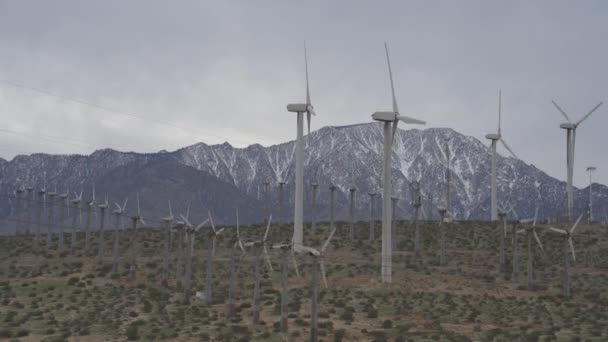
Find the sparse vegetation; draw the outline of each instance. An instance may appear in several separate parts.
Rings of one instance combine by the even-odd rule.
[[[399,248],[393,260],[394,272],[392,285],[379,284],[379,241],[357,240],[354,247],[348,243],[346,225],[338,223],[338,233],[331,244],[326,261],[329,288],[319,287],[319,335],[324,341],[493,340],[605,340],[608,336],[608,291],[608,249],[605,229],[582,227],[576,244],[583,247],[573,268],[573,299],[567,303],[561,297],[559,239],[549,234],[541,234],[547,253],[535,260],[535,288],[530,292],[510,279],[510,264],[504,274],[497,272],[497,243],[494,234],[482,223],[458,223],[447,229],[448,265],[440,268],[437,262],[437,243],[433,238],[436,223],[423,223],[424,252],[418,260],[413,254],[413,227],[399,221]],[[125,264],[121,264],[120,274],[112,278],[110,255],[101,263],[78,253],[49,257],[43,253],[31,253],[31,237],[0,237],[0,340],[25,337],[48,341],[80,340],[84,336],[105,336],[120,340],[163,340],[186,336],[202,341],[224,340],[295,341],[308,340],[310,323],[310,259],[304,256],[299,257],[301,278],[297,278],[290,267],[289,288],[289,324],[287,333],[281,333],[279,327],[280,290],[279,273],[265,273],[262,279],[261,324],[251,325],[253,272],[249,258],[242,259],[238,271],[235,316],[227,317],[229,243],[230,233],[218,238],[214,269],[214,305],[208,306],[193,296],[191,305],[183,305],[182,293],[176,293],[174,280],[165,289],[160,282],[162,234],[155,230],[141,231],[145,243],[141,245],[139,267],[134,281],[127,278]],[[205,281],[205,244],[196,244],[192,290],[202,291]],[[306,232],[308,241],[322,241],[326,233],[323,223],[315,233]],[[260,232],[259,226],[243,227],[242,234],[251,238]],[[289,236],[286,229],[272,238],[279,241]],[[366,224],[357,226],[360,236],[365,236]],[[111,250],[111,234],[106,234],[106,249]],[[522,254],[521,271],[525,275],[525,254]],[[169,273],[174,276],[175,261],[171,260]],[[129,251],[125,240],[120,250]]]

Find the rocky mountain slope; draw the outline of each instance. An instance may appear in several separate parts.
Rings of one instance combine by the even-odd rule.
[[[277,221],[278,209],[278,181],[286,181],[283,221],[292,217],[295,167],[295,142],[290,142],[272,146],[251,145],[245,148],[236,148],[227,143],[216,145],[200,143],[171,152],[142,154],[104,149],[87,156],[34,154],[29,156],[18,156],[10,161],[0,160],[0,212],[4,217],[15,212],[14,188],[25,183],[41,187],[46,179],[47,188],[84,190],[86,199],[95,183],[99,200],[107,194],[113,202],[128,195],[134,204],[136,190],[142,194],[142,209],[146,216],[157,218],[165,215],[167,200],[171,199],[181,211],[191,201],[193,215],[202,218],[207,209],[212,210],[218,222],[234,223],[234,207],[241,208],[241,222],[257,222],[264,216],[263,181],[271,181],[271,207]],[[401,198],[397,212],[397,217],[411,217],[410,181],[420,181],[426,217],[437,218],[437,206],[445,206],[445,177],[448,163],[451,171],[451,208],[457,219],[489,219],[489,169],[490,155],[486,145],[473,137],[465,136],[451,129],[433,128],[429,129],[399,130],[393,150],[393,193]],[[356,125],[323,128],[307,136],[305,152],[306,216],[309,220],[313,212],[310,207],[310,182],[319,182],[318,208],[314,213],[320,220],[328,217],[329,184],[337,185],[337,218],[347,218],[349,187],[357,188],[357,217],[362,220],[369,216],[369,191],[381,192],[382,154],[382,129],[376,122]],[[543,217],[563,215],[565,204],[565,183],[549,176],[532,165],[520,160],[498,156],[499,203],[513,203],[516,213],[521,217],[532,217],[536,206]],[[608,203],[608,187],[594,183],[594,217],[604,220]],[[588,200],[588,189],[575,189],[577,212],[585,211]],[[376,213],[379,217],[381,202],[378,197]],[[446,145],[450,152],[447,160]]]

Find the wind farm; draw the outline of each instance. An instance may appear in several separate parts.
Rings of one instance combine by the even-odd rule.
[[[0,101],[6,128],[0,128],[0,206],[0,339],[12,341],[565,341],[605,341],[608,337],[608,194],[602,127],[608,121],[600,79],[591,76],[592,88],[572,73],[598,63],[594,54],[576,59],[578,64],[538,46],[535,35],[499,30],[501,14],[492,25],[475,16],[439,32],[424,31],[430,18],[455,19],[454,14],[415,10],[424,20],[406,14],[422,36],[398,35],[392,29],[407,27],[400,21],[378,22],[375,7],[365,6],[372,26],[341,32],[339,22],[349,27],[357,6],[330,25],[324,16],[310,17],[303,27],[276,29],[291,14],[321,13],[309,8],[294,12],[270,4],[265,14],[247,4],[226,5],[237,30],[226,33],[224,21],[205,20],[210,35],[201,35],[202,7],[183,12],[184,5],[175,5],[180,21],[161,10],[155,20],[125,4],[126,20],[110,15],[128,29],[100,26],[119,35],[91,31],[90,25],[59,20],[71,29],[59,30],[43,21],[35,40],[21,23],[6,32],[8,42],[30,42],[16,49],[13,65],[0,60]],[[92,58],[93,63],[119,69],[119,82],[110,67],[103,76],[95,69],[69,63],[53,66],[52,50],[60,60]],[[589,102],[598,103],[576,120],[562,108],[578,108]],[[67,80],[69,74],[75,85],[61,88],[43,77]],[[528,19],[516,14],[528,31],[541,32]],[[93,47],[81,39],[79,29],[101,44]],[[25,53],[18,49],[48,41],[53,43]],[[568,42],[568,36],[544,32],[556,42]],[[32,56],[45,60],[50,70],[34,69],[38,62]],[[204,37],[205,48],[193,43],[193,37]],[[575,28],[578,36],[598,28]],[[78,79],[65,71],[81,67]],[[601,56],[604,50],[595,45],[589,49]],[[141,36],[132,32],[142,19]],[[514,50],[505,57],[502,43]],[[489,43],[481,32],[498,38]],[[93,13],[114,7],[106,3]]]

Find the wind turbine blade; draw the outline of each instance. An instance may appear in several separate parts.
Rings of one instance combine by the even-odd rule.
[[[187,208],[186,217],[188,217],[189,219],[190,209],[191,203],[189,201]]]
[[[566,119],[569,123],[573,123],[572,122],[568,116],[562,108],[553,100],[551,101],[553,104],[558,110]]]
[[[330,234],[327,239],[323,245],[321,249],[321,253],[323,253],[327,248],[329,244],[335,233],[336,229],[335,227],[331,230]]]
[[[501,134],[501,90],[499,90],[499,95],[498,112],[498,135],[500,138]]]
[[[557,233],[563,234],[567,234],[567,231],[566,231],[562,229],[551,227],[549,227],[549,230],[553,231]]]
[[[169,217],[173,217],[172,208],[171,202],[172,201],[168,200],[169,210]]]
[[[292,260],[297,277],[300,277],[300,275],[297,261],[294,249],[293,250],[293,246],[292,245],[291,252],[292,256]]]
[[[576,261],[576,256],[574,247],[571,235],[568,239],[568,242],[571,250],[572,256],[574,261]]]
[[[266,230],[264,234],[264,236],[262,241],[265,242],[267,238],[269,231],[272,219],[272,213],[269,217],[269,218]]]
[[[417,119],[402,115],[398,115],[398,120],[408,124],[416,124],[425,125],[426,123],[425,121]]]
[[[598,104],[590,111],[577,122],[576,125],[577,126],[587,119],[590,115],[600,107],[603,103],[604,102],[601,102]]]
[[[124,211],[126,210],[126,208],[128,201],[128,197],[126,197],[122,207],[121,210]]]
[[[94,202],[96,197],[95,196],[95,185],[93,185],[92,190],[92,201]]]
[[[515,159],[519,159],[509,146],[507,144],[504,139],[500,138],[500,141],[503,145],[511,154]]]
[[[573,234],[577,227],[583,216],[583,214],[581,214],[575,223],[572,227],[570,231],[570,234]]]
[[[538,206],[535,211],[535,214],[533,223],[533,227],[536,227],[537,220],[539,208]]]
[[[141,212],[140,209],[140,203],[139,194],[140,193],[136,192],[137,209],[137,215],[139,216]]]
[[[395,92],[394,85],[392,70],[390,60],[389,54],[388,47],[387,43],[385,41],[385,49],[387,62],[390,81],[391,86],[391,90],[393,106],[393,112],[395,113],[399,113]]]
[[[304,44],[305,63],[306,83],[306,97],[307,105],[311,105],[310,92],[309,87],[309,83],[308,64],[307,54],[306,41]]]
[[[268,254],[266,245],[264,245],[263,250],[264,257],[267,264],[270,272],[273,272],[273,269],[272,264],[270,258]]]
[[[533,230],[533,233],[534,237],[540,248],[540,249],[544,251],[543,245],[542,244],[536,232],[536,230]]]
[[[208,220],[210,221],[212,228],[213,232],[216,233],[217,233],[215,227],[214,222],[212,218],[212,216],[209,210],[208,211]]]
[[[324,262],[323,258],[320,258],[320,264],[319,262],[322,277],[325,289],[326,288],[328,288],[326,275]]]
[[[201,223],[197,226],[196,226],[195,230],[197,231],[199,230],[205,225],[209,222],[209,219],[207,219]]]

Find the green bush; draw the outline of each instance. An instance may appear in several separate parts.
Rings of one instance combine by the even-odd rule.
[[[125,334],[128,340],[137,340],[139,339],[139,335],[138,328],[137,324],[131,324],[126,330]]]

